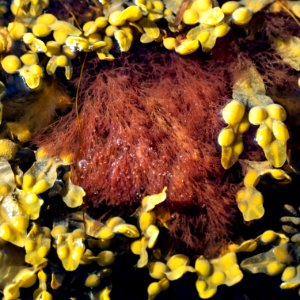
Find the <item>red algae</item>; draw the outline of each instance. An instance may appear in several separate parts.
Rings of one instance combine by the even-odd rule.
[[[188,246],[199,249],[209,249],[228,238],[230,221],[235,210],[233,203],[236,190],[236,182],[230,182],[220,164],[220,150],[216,142],[216,137],[223,124],[219,114],[228,99],[226,92],[228,83],[225,79],[227,76],[224,68],[213,69],[209,62],[203,62],[198,58],[190,59],[167,53],[149,53],[124,57],[121,65],[102,70],[92,82],[83,81],[84,91],[79,115],[80,129],[77,120],[71,115],[65,116],[45,139],[37,143],[46,148],[50,154],[73,153],[76,161],[73,167],[73,180],[87,191],[87,202],[95,206],[102,203],[114,206],[131,206],[138,203],[142,195],[159,193],[165,185],[168,189],[168,205],[173,213],[174,220],[170,226],[171,235],[178,236]]]

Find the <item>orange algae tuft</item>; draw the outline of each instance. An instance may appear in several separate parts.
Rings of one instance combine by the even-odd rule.
[[[147,53],[123,57],[121,64],[100,70],[94,81],[86,81],[90,77],[85,74],[82,85],[85,91],[81,94],[82,103],[79,115],[81,129],[73,115],[65,116],[45,139],[42,135],[39,144],[46,148],[50,154],[75,153],[75,163],[73,167],[73,179],[85,189],[88,202],[96,206],[101,203],[112,205],[131,206],[137,204],[143,195],[159,193],[165,185],[168,189],[168,204],[172,211],[174,220],[170,227],[171,234],[178,237],[190,247],[208,250],[228,238],[231,217],[235,210],[234,205],[235,182],[229,183],[230,179],[220,165],[220,151],[216,142],[217,133],[223,125],[219,115],[224,104],[228,101],[226,75],[224,68],[213,69],[209,62],[205,63],[196,58],[192,59],[182,58],[174,54],[147,51]]]

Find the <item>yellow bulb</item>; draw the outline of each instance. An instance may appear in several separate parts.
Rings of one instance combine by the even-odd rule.
[[[99,17],[95,19],[95,22],[98,28],[101,29],[105,28],[107,26],[108,22],[106,17]]]
[[[141,10],[138,6],[130,6],[123,10],[121,14],[121,19],[131,22],[135,22],[139,20],[143,17],[143,14]]]
[[[164,47],[168,50],[174,50],[176,46],[176,39],[173,37],[168,37],[163,39],[163,43]]]
[[[270,263],[269,263],[266,268],[268,274],[272,276],[279,274],[283,269],[285,265],[275,261]]]
[[[276,139],[281,141],[286,142],[289,138],[289,134],[288,130],[286,126],[283,122],[279,121],[274,121],[272,127],[273,133]]]
[[[266,231],[262,234],[260,238],[262,242],[267,244],[273,242],[277,237],[276,233],[272,230],[268,230]]]
[[[149,267],[149,273],[152,278],[157,279],[161,279],[165,276],[165,272],[167,272],[167,267],[164,263],[160,262],[153,262],[155,263],[151,263]]]
[[[98,30],[97,23],[96,25],[95,21],[90,21],[86,22],[83,26],[84,36],[88,37],[90,35],[94,33]]]
[[[235,154],[239,156],[243,151],[244,150],[244,146],[242,141],[240,141],[234,144],[233,145],[233,150]]]
[[[17,72],[18,68],[19,70],[21,66],[21,62],[20,60],[17,56],[13,55],[9,55],[5,57],[1,62],[2,67],[5,72],[9,74],[13,74],[13,73]]]
[[[250,126],[250,124],[246,118],[244,118],[240,123],[238,129],[238,133],[241,133],[242,134],[246,132],[246,130],[247,132]]]
[[[147,289],[148,295],[153,297],[154,296],[158,295],[161,291],[161,288],[158,282],[153,282],[150,284],[149,285]]]
[[[65,42],[68,36],[67,32],[58,30],[55,30],[53,33],[54,40],[61,45],[63,45]]]
[[[296,267],[292,266],[287,266],[289,267],[286,267],[282,274],[281,280],[284,281],[289,281],[293,279],[297,275],[297,271]]]
[[[97,287],[100,283],[100,276],[96,274],[92,274],[88,275],[86,279],[84,285],[90,288],[92,288]]]
[[[113,25],[108,25],[110,26],[107,26],[105,30],[105,34],[109,37],[115,36],[114,35],[115,31],[118,30],[118,27],[117,27]]]
[[[224,283],[226,279],[226,278],[225,274],[221,271],[216,271],[212,274],[211,278],[211,282],[215,285],[220,285]]]
[[[256,140],[259,145],[263,148],[267,146],[272,142],[273,138],[273,134],[269,127],[263,124],[258,128],[256,135]]]
[[[269,115],[272,119],[280,121],[285,121],[286,117],[286,112],[284,108],[281,105],[277,104],[271,104],[266,107],[266,108]]]
[[[225,122],[230,125],[234,125],[240,123],[244,115],[245,111],[245,106],[240,102],[236,100],[233,100],[225,106],[222,112],[222,115]]]
[[[57,18],[52,14],[46,13],[41,15],[36,19],[36,23],[39,24],[43,24],[50,25],[54,24],[57,20]]]
[[[113,252],[108,250],[104,250],[106,251],[101,251],[98,255],[97,259],[97,263],[101,266],[107,266],[113,264],[115,260],[115,257]]]
[[[163,11],[164,8],[164,4],[160,1],[154,1],[152,2],[154,9],[161,11]]]
[[[198,258],[195,263],[195,268],[197,272],[200,276],[207,277],[211,274],[212,269],[211,265],[208,260],[207,260],[203,258]]]
[[[181,254],[177,254],[172,256],[168,259],[167,265],[171,270],[175,270],[179,267],[181,266],[188,265],[189,263],[189,258],[186,256]]]
[[[178,45],[175,49],[176,52],[181,55],[188,55],[195,52],[199,47],[199,43],[198,40],[189,40],[185,39],[187,40],[183,40],[180,45]]]
[[[130,247],[133,254],[137,255],[141,255],[140,254],[142,250],[142,245],[140,240],[137,240],[131,243],[131,247]]]
[[[252,13],[248,8],[244,7],[239,7],[241,8],[237,8],[232,14],[232,18],[234,23],[238,25],[245,25],[250,22],[250,21],[252,17]]]
[[[27,30],[24,24],[19,22],[14,21],[14,22],[8,24],[8,30],[10,34],[10,35],[14,40],[18,40],[22,39]]]
[[[251,109],[249,113],[249,122],[254,125],[260,125],[268,116],[268,114],[265,108],[261,106],[256,106],[252,108]]]
[[[30,52],[23,54],[20,58],[23,63],[23,64],[28,65],[38,64],[39,61],[38,56],[36,53],[28,53]]]
[[[228,1],[223,4],[221,8],[224,14],[232,14],[240,5],[238,1]]]
[[[235,135],[232,129],[233,128],[223,128],[219,134],[218,137],[218,144],[221,146],[225,146],[223,147],[229,146],[233,143],[235,139]]]
[[[35,36],[40,37],[44,37],[48,36],[51,32],[51,30],[49,26],[45,24],[36,24],[32,27],[32,31]]]
[[[212,9],[212,1],[210,0],[197,0],[193,1],[193,2],[191,6],[191,9],[195,10],[201,13],[202,12],[209,10],[211,7]]]
[[[155,213],[151,212],[143,212],[139,218],[139,224],[142,231],[145,231],[150,225],[154,224],[156,220]]]
[[[183,15],[183,22],[188,25],[192,25],[198,23],[199,21],[199,15],[197,11],[192,9],[189,9],[185,10],[185,11]]]
[[[124,24],[126,20],[122,19],[121,20],[122,13],[123,12],[118,10],[113,12],[109,15],[109,17],[108,21],[111,25],[116,26],[120,26],[124,25]]]
[[[29,72],[37,76],[42,77],[43,75],[43,71],[42,67],[36,64],[34,64],[29,67]]]
[[[222,37],[224,36],[229,32],[230,28],[227,24],[223,23],[225,24],[221,24],[215,27],[215,33],[216,37]]]

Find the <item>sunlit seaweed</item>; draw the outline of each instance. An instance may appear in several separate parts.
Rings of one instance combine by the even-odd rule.
[[[26,297],[49,300],[59,296],[109,300],[116,295],[113,289],[114,264],[132,251],[137,269],[148,270],[147,288],[148,299],[153,299],[171,287],[174,281],[190,276],[195,281],[195,291],[201,299],[214,297],[220,285],[233,286],[242,280],[246,272],[266,274],[270,276],[282,275],[282,290],[299,287],[299,212],[289,204],[284,206],[289,215],[281,218],[283,233],[268,230],[249,240],[233,236],[235,223],[241,225],[240,211],[245,222],[261,219],[265,214],[264,195],[260,185],[265,179],[272,184],[290,184],[296,170],[288,153],[290,133],[288,126],[290,112],[272,101],[292,87],[292,94],[297,92],[297,78],[299,74],[299,1],[247,0],[225,2],[222,6],[211,0],[177,1],[78,1],[78,6],[72,6],[70,0],[51,3],[47,1],[15,0],[0,3],[1,26],[0,33],[1,73],[0,206],[0,267],[5,276],[0,282],[5,300]],[[52,126],[59,110],[67,110],[73,99],[76,107]],[[184,251],[191,250],[190,255],[177,253],[180,248]],[[70,86],[69,95],[61,87]],[[255,134],[252,125],[259,126]],[[137,42],[151,46],[137,46]],[[184,59],[176,54],[190,56]]]

